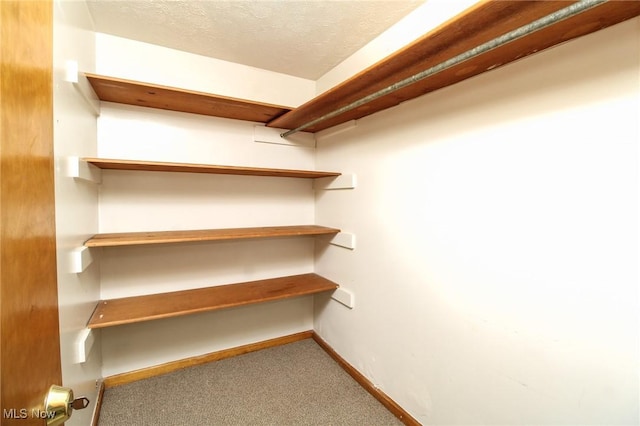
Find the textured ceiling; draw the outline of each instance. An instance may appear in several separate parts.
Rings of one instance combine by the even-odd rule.
[[[426,0],[304,0],[254,1],[188,0],[176,1],[154,0],[114,1],[110,0],[87,0],[88,6],[94,21],[96,31],[278,72],[315,80],[423,3]]]

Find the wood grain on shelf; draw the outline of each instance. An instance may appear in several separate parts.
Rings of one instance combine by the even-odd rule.
[[[186,230],[172,231],[142,232],[111,233],[97,234],[83,244],[87,247],[105,247],[139,245],[211,241],[236,240],[243,239],[270,238],[311,236],[335,234],[340,233],[339,229],[315,225],[297,225],[295,226],[284,226],[216,229]]]
[[[535,1],[509,0],[493,1],[485,0],[431,31],[410,44],[301,106],[271,121],[267,125],[271,127],[292,129],[429,68],[506,33],[567,6],[571,2],[563,1]],[[316,132],[351,120],[358,119],[436,90],[448,86],[558,44],[590,33],[640,15],[640,1],[611,1],[496,49],[352,110],[308,128],[304,131]]]
[[[289,111],[288,107],[250,101],[176,88],[86,73],[86,76],[100,100],[125,104],[206,115],[265,123]]]
[[[215,165],[180,163],[143,161],[133,160],[105,159],[95,158],[82,158],[86,162],[102,169],[145,171],[178,172],[195,173],[222,174],[260,176],[277,177],[308,178],[337,177],[341,173],[335,172],[283,169],[231,166]]]
[[[338,289],[337,284],[318,275],[310,273],[306,274],[196,289],[100,301],[97,306],[87,326],[91,328],[98,328],[171,317],[279,300]]]

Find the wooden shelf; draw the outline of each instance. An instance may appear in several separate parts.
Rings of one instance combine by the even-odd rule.
[[[526,1],[516,0],[491,1],[485,0],[426,34],[407,46],[299,107],[269,122],[268,127],[292,129],[364,97],[504,34],[567,6],[571,2],[563,1]],[[316,132],[351,120],[358,119],[436,90],[440,89],[555,45],[599,30],[634,17],[640,15],[640,1],[611,1],[489,52],[348,112],[304,130],[310,132]]]
[[[86,73],[85,74],[96,94],[100,100],[105,101],[161,109],[251,121],[265,123],[289,111],[288,107],[250,101],[176,88]]]
[[[217,229],[191,230],[146,232],[108,233],[95,235],[83,244],[87,247],[106,247],[140,245],[211,241],[291,237],[299,237],[338,234],[340,230],[338,229],[314,225],[302,225],[298,226],[285,226]]]
[[[87,77],[98,97],[103,101],[266,123],[270,127],[292,129],[431,67],[486,42],[567,6],[568,1],[483,0],[415,41],[342,83],[295,109],[182,89],[86,73]],[[433,91],[440,89],[564,42],[599,30],[640,15],[640,1],[610,1],[505,45],[350,111],[310,127],[304,131],[316,132],[352,120],[364,117]]]
[[[242,175],[299,178],[309,178],[336,177],[341,175],[337,172],[311,171],[301,170],[246,167],[180,163],[127,160],[104,159],[92,158],[82,158],[86,162],[102,169],[123,170],[146,171],[176,172],[197,173]]]
[[[117,299],[100,301],[88,323],[87,328],[99,328],[191,314],[272,301],[335,290],[339,285],[313,273],[306,274],[190,290]]]

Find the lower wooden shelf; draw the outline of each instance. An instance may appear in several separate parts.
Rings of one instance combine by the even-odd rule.
[[[314,273],[305,274],[196,289],[100,301],[87,325],[88,328],[100,328],[185,315],[284,299],[334,290],[338,288],[337,284]]]
[[[303,170],[232,166],[183,163],[146,161],[93,158],[83,158],[84,161],[101,169],[139,171],[166,172],[200,173],[213,174],[221,174],[274,177],[305,178],[314,179],[328,177],[337,177],[342,173],[334,172]]]
[[[97,234],[83,244],[87,247],[103,247],[160,244],[208,241],[217,241],[264,238],[299,237],[338,234],[340,229],[314,225],[296,225],[289,226],[213,229],[177,231],[137,232]]]

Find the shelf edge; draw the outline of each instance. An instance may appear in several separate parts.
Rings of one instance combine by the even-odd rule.
[[[163,293],[104,300],[98,302],[92,315],[87,324],[87,328],[94,329],[155,320],[213,311],[294,298],[333,290],[340,288],[338,284],[314,273],[297,275],[230,284],[172,292]],[[115,303],[121,305],[114,310],[122,309],[134,305],[147,305],[155,299],[160,298],[171,298],[173,302],[172,307],[179,305],[189,298],[195,296],[198,303],[193,304],[191,308],[184,306],[178,310],[160,309],[157,313],[152,310],[136,316],[130,316],[131,311],[127,309],[127,316],[103,321],[103,317]],[[202,300],[213,295],[229,299],[218,305],[201,305]],[[248,295],[258,290],[263,291],[256,296],[249,298],[230,297],[231,292],[238,294],[240,289]],[[295,286],[291,289],[289,284],[297,281],[305,283]]]
[[[104,170],[148,171],[161,172],[192,173],[219,174],[274,177],[305,178],[313,179],[338,177],[342,174],[337,172],[291,169],[285,169],[220,165],[192,163],[165,162],[132,160],[112,159],[89,157],[85,157],[80,160]]]

